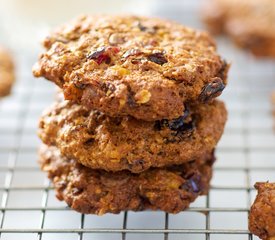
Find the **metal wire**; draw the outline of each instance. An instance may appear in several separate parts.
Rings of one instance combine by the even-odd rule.
[[[211,189],[201,205],[193,205],[182,214],[183,222],[175,220],[175,215],[163,214],[161,227],[155,226],[153,222],[148,222],[148,227],[144,227],[141,222],[135,220],[133,225],[133,216],[139,213],[126,212],[117,220],[118,215],[109,215],[106,221],[100,221],[100,217],[94,216],[92,221],[88,216],[75,213],[69,208],[52,199],[53,188],[48,181],[44,173],[40,171],[35,161],[35,156],[39,143],[35,137],[36,120],[42,111],[52,100],[53,84],[40,80],[34,80],[31,75],[23,71],[18,71],[18,81],[13,95],[0,102],[0,190],[2,201],[0,208],[1,215],[0,226],[1,239],[11,239],[9,234],[16,234],[22,239],[45,239],[63,239],[64,234],[71,234],[71,239],[87,239],[91,236],[96,236],[96,239],[114,239],[118,238],[124,240],[145,238],[148,234],[150,239],[183,239],[234,239],[257,239],[249,233],[246,222],[235,226],[226,218],[227,214],[236,214],[236,222],[240,213],[247,219],[249,209],[255,195],[253,184],[256,180],[274,180],[275,164],[270,159],[275,156],[275,138],[272,132],[271,107],[268,100],[270,92],[275,83],[275,74],[270,62],[258,62],[250,56],[235,49],[228,41],[221,39],[219,43],[222,54],[234,62],[229,80],[229,84],[223,98],[227,103],[229,111],[229,121],[222,141],[217,150],[218,158]],[[17,217],[10,218],[13,212],[18,216],[39,213],[39,219],[28,217],[28,220],[38,224],[28,225],[17,223]],[[220,197],[224,193],[231,194],[244,193],[245,203],[239,204],[243,199],[229,199],[237,204],[228,205],[228,199]],[[52,220],[56,224],[56,218],[61,214],[68,214],[76,217],[76,224],[71,223],[69,217],[59,219],[59,227],[51,226]],[[19,63],[24,62],[29,70],[34,60],[29,57],[21,56]],[[197,222],[189,228],[189,221],[193,221],[195,215],[203,219],[203,224],[197,227]],[[183,22],[191,20],[178,15],[171,16]],[[217,214],[224,214],[222,222],[217,218]],[[240,174],[238,181],[233,177],[229,179],[225,176],[237,176]],[[40,194],[37,202],[31,203],[36,197],[36,193]],[[91,224],[98,221],[102,223],[92,227]],[[109,227],[108,221],[114,221],[113,226]],[[258,173],[262,173],[262,177],[254,178]],[[166,8],[165,17],[169,14],[169,8]],[[163,17],[162,11],[154,13]],[[188,219],[184,218],[184,214],[190,214]],[[29,200],[23,202],[25,194]],[[3,184],[1,184],[1,176],[3,176]],[[174,224],[181,224],[179,228]],[[146,222],[146,217],[141,220]],[[11,121],[15,122],[11,127]],[[227,163],[224,159],[229,159]]]

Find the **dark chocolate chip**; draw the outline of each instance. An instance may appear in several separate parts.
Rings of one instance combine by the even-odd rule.
[[[159,52],[160,53],[153,53],[148,56],[148,60],[157,64],[162,65],[168,62],[163,53]]]
[[[220,95],[224,89],[225,88],[225,84],[223,82],[221,78],[217,77],[215,77],[212,82],[207,84],[202,90],[201,95],[200,93],[199,100],[202,102],[207,102],[212,99]]]

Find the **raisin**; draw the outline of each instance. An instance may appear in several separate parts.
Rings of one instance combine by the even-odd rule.
[[[185,123],[185,124],[181,126],[181,128],[176,131],[171,132],[170,136],[165,139],[164,142],[164,143],[168,144],[169,143],[178,143],[187,138],[191,136],[193,132],[195,124],[193,123],[195,122],[188,122],[190,123]]]
[[[176,119],[170,120],[164,119],[156,121],[154,126],[155,130],[160,130],[164,128],[164,127],[168,127],[172,130],[175,131],[179,130],[184,127],[184,124],[187,124],[183,121],[189,116],[190,113],[188,108],[186,107],[185,106],[185,110],[183,115]]]
[[[168,62],[163,53],[159,52],[160,53],[153,53],[148,56],[148,60],[157,64],[162,65]]]
[[[187,122],[186,120],[190,113],[188,108],[185,108],[185,112],[184,112],[183,116],[180,117],[176,119],[170,121],[166,119],[156,121],[154,125],[154,129],[158,131],[159,131],[165,128],[169,128],[171,131],[170,136],[166,137],[164,141],[166,144],[170,143],[174,143],[182,141],[185,138],[190,137],[195,127],[195,121],[193,118],[192,120]]]
[[[187,137],[188,134],[188,137],[193,130],[194,128],[194,122],[192,121],[187,123],[183,123],[174,131],[177,131],[176,134],[171,133],[176,136],[177,136],[181,137],[179,136],[184,136],[185,133]],[[172,130],[174,129],[169,128]]]
[[[89,145],[93,143],[94,142],[94,138],[91,138],[87,140],[84,142],[84,145]]]
[[[183,116],[180,117],[176,119],[172,120],[168,123],[169,128],[172,130],[176,131],[180,130],[186,126],[183,126],[187,124],[184,121],[189,114],[189,110],[187,109],[186,109]]]
[[[207,102],[216,97],[220,95],[224,89],[225,88],[225,84],[223,82],[221,78],[217,77],[215,77],[212,82],[207,84],[203,89],[199,97],[199,100],[203,102]]]
[[[199,186],[200,184],[201,179],[200,176],[196,175],[193,175],[192,177],[188,179],[185,183],[181,185],[181,189],[183,189],[189,191],[191,190],[192,192],[199,193],[201,190]]]

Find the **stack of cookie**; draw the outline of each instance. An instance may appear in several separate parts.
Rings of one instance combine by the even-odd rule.
[[[37,78],[42,76],[58,85],[63,92],[66,101],[59,97],[54,105],[45,111],[40,121],[39,135],[44,143],[40,152],[40,164],[52,180],[59,199],[65,200],[70,207],[82,213],[93,213],[101,215],[108,212],[117,213],[124,210],[160,209],[173,214],[183,210],[200,195],[208,192],[214,158],[214,149],[223,132],[227,113],[223,103],[213,99],[222,93],[226,83],[228,65],[217,53],[214,41],[208,34],[188,28],[176,23],[153,18],[130,16],[83,16],[60,28],[45,39],[44,44],[47,51],[41,55],[39,60],[32,71]]]

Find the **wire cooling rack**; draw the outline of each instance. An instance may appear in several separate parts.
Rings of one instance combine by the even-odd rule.
[[[195,203],[187,210],[176,215],[147,211],[138,213],[126,212],[116,215],[108,214],[100,217],[91,215],[82,215],[71,210],[62,202],[56,201],[54,191],[45,174],[39,170],[37,162],[37,148],[40,143],[36,135],[38,118],[44,108],[48,106],[53,100],[54,85],[43,80],[32,79],[30,69],[36,58],[29,54],[17,54],[17,73],[18,79],[12,95],[0,101],[0,239],[56,239],[113,239],[131,240],[136,239],[161,239],[168,240],[190,239],[194,240],[199,239],[258,239],[249,233],[247,228],[249,208],[256,195],[253,185],[257,181],[275,181],[275,136],[272,130],[272,124],[271,105],[269,99],[271,90],[275,88],[275,77],[274,62],[263,60],[257,60],[246,53],[239,51],[228,41],[224,39],[218,39],[219,51],[225,58],[233,63],[230,73],[229,84],[222,97],[226,101],[229,114],[229,118],[224,135],[217,149],[217,161],[212,182],[212,186],[208,196],[199,197]],[[152,14],[174,19],[197,28],[202,27],[197,17],[197,3],[182,5],[177,1],[159,1],[155,4],[151,1],[150,5]]]

